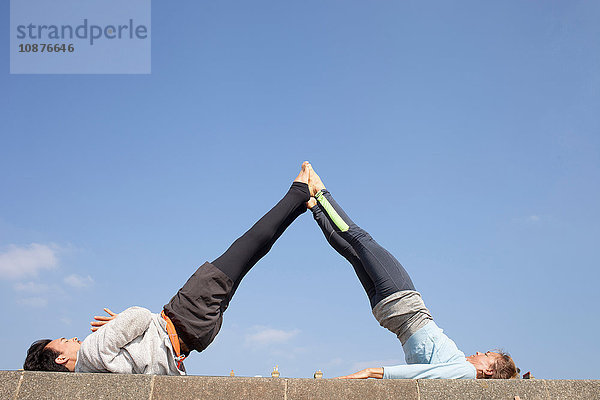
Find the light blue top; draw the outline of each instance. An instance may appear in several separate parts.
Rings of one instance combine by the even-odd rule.
[[[473,365],[466,360],[464,353],[459,350],[456,345],[432,320],[412,335],[403,346],[407,365],[400,365],[383,368],[384,372],[383,378],[397,379],[475,379],[477,371]]]

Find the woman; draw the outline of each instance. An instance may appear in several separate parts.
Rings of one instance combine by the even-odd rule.
[[[359,227],[349,218],[327,190],[310,165],[309,186],[312,198],[307,204],[330,245],[351,263],[369,298],[373,314],[381,325],[397,335],[402,344],[407,364],[389,367],[369,368],[339,378],[354,379],[377,378],[418,379],[424,378],[457,379],[492,378],[507,379],[517,377],[517,368],[509,355],[501,352],[478,353],[467,358],[435,323],[429,311],[425,306],[420,295],[416,290],[407,272],[397,260],[365,231]]]

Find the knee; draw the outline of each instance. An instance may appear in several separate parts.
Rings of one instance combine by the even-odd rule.
[[[266,232],[257,231],[253,231],[251,230],[244,235],[244,239],[246,239],[251,243],[261,245],[265,244],[270,240],[272,236]]]
[[[369,233],[357,226],[354,226],[349,229],[348,233],[350,236],[351,240],[358,242],[368,242],[373,241],[372,237]]]

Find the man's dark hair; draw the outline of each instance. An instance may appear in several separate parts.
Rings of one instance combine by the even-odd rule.
[[[46,371],[65,372],[69,372],[66,366],[55,362],[55,360],[60,354],[60,353],[50,348],[46,347],[51,341],[50,339],[42,339],[33,343],[28,350],[26,358],[23,366],[24,370],[35,371]]]

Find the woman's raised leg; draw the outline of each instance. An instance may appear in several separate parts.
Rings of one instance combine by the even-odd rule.
[[[351,246],[358,258],[362,264],[362,268],[370,278],[375,288],[375,293],[370,299],[373,308],[380,301],[390,295],[403,290],[415,290],[409,275],[396,258],[374,240],[370,235],[351,220],[326,189],[318,175],[310,168],[310,176],[309,185],[312,195],[317,200],[318,206],[329,221],[334,231]]]
[[[372,280],[365,270],[361,260],[350,244],[337,233],[333,227],[330,221],[316,201],[313,197],[307,205],[312,212],[315,220],[322,231],[327,241],[336,251],[350,262],[369,299],[372,308],[376,305],[375,301],[377,301],[375,286]]]

